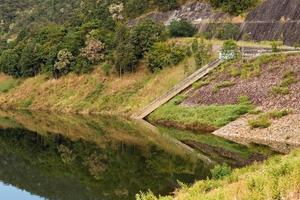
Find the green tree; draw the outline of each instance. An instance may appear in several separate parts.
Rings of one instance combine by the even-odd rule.
[[[165,28],[163,24],[157,23],[151,20],[145,20],[137,25],[131,30],[130,37],[130,41],[135,48],[136,54],[140,59],[144,54],[144,53],[148,51],[155,42],[161,41],[165,39],[166,35]]]
[[[20,77],[21,75],[20,71],[18,67],[19,56],[13,49],[10,49],[3,51],[0,57],[0,66],[1,72],[2,72],[9,75],[16,77]]]
[[[199,67],[201,67],[207,63],[208,63],[210,58],[211,58],[211,53],[212,49],[211,45],[208,44],[203,41],[205,40],[201,40],[199,44],[198,39],[194,39],[193,43],[192,44],[192,49],[194,56],[196,64]]]
[[[169,28],[169,32],[171,37],[192,37],[197,31],[196,27],[194,25],[187,21],[183,20],[178,20],[180,21],[175,20],[173,21],[172,21],[168,28]]]

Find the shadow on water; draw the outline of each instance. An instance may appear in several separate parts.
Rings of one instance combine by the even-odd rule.
[[[254,160],[253,155],[259,158],[264,155],[253,149],[212,136],[193,136],[189,131],[180,131],[173,129],[159,128],[155,131],[135,121],[130,121],[116,117],[63,115],[39,112],[35,113],[15,111],[0,111],[0,181],[39,196],[46,199],[77,200],[124,200],[133,199],[136,193],[150,190],[157,194],[167,195],[179,186],[177,182],[192,183],[196,180],[203,179],[210,175],[209,171],[213,163],[220,163],[225,162],[235,166],[245,165]]]

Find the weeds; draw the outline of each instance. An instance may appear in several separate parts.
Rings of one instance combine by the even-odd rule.
[[[225,88],[231,87],[231,86],[235,85],[235,83],[231,81],[223,81],[223,82],[216,84],[213,89],[213,93],[217,93],[220,89]]]
[[[262,128],[269,128],[267,127],[271,126],[271,120],[278,119],[282,118],[282,117],[286,116],[292,112],[290,111],[285,109],[283,110],[274,110],[266,113],[260,114],[257,118],[248,120],[248,122],[249,126],[253,129],[258,128],[264,129]]]
[[[276,86],[272,88],[272,94],[277,95],[286,95],[290,93],[290,86],[295,83],[296,83],[295,74],[293,71],[288,71],[283,75],[283,79],[280,84],[279,86]]]

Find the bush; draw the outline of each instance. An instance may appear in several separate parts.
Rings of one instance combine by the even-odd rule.
[[[173,20],[169,26],[169,32],[171,37],[191,37],[195,35],[197,31],[197,28],[192,24],[191,23],[184,20],[179,20],[181,21]]]
[[[172,10],[178,8],[179,4],[177,0],[154,0],[155,5],[157,5],[160,10],[163,11],[167,11]]]
[[[91,71],[93,68],[90,62],[87,58],[84,58],[79,56],[76,60],[76,62],[74,66],[73,67],[73,71],[77,74],[87,73]]]
[[[128,0],[125,5],[125,12],[127,17],[133,18],[137,17],[145,12],[149,7],[149,1],[147,0]]]
[[[239,55],[239,50],[237,45],[235,41],[231,40],[228,40],[223,43],[222,51],[221,49],[221,51],[224,57],[226,57],[227,60],[234,59],[238,57]]]
[[[257,0],[209,0],[209,1],[214,8],[220,8],[225,12],[227,12],[232,15],[239,15],[245,12],[252,7],[256,5],[259,1]]]
[[[238,25],[230,24],[225,24],[224,26],[217,31],[217,33],[216,37],[219,39],[223,40],[227,40],[231,39],[236,40],[238,38],[240,31],[240,29]]]
[[[271,123],[268,117],[264,115],[262,115],[256,118],[257,119],[252,119],[248,121],[249,126],[253,129],[258,128],[262,128],[260,129],[267,128],[272,125],[271,124]]]
[[[187,49],[186,47],[173,44],[157,43],[153,45],[153,46],[150,50],[147,55],[147,63],[149,70],[153,72],[158,69],[162,69],[165,67],[178,64],[179,63],[186,57]]]
[[[226,176],[230,175],[232,171],[231,167],[226,164],[222,164],[224,165],[217,165],[212,169],[210,170],[212,175],[212,178],[215,179],[221,179]]]

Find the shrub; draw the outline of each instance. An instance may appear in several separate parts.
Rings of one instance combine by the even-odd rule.
[[[238,38],[240,31],[240,29],[238,25],[232,24],[225,24],[224,26],[217,31],[217,33],[216,37],[219,39],[223,40],[227,40],[231,39],[236,40]]]
[[[156,4],[161,11],[165,11],[172,10],[178,8],[179,4],[177,0],[154,0],[155,6]]]
[[[128,0],[125,5],[125,12],[128,17],[133,18],[137,17],[142,14],[148,9],[149,5],[149,1],[147,0]]]
[[[186,47],[173,44],[157,43],[153,45],[153,46],[150,50],[147,55],[147,63],[149,70],[153,72],[158,69],[162,69],[165,67],[178,64],[180,62],[185,58],[187,52]]]
[[[214,179],[221,179],[226,176],[230,175],[232,171],[231,167],[229,166],[225,163],[226,164],[220,165],[216,165],[213,169],[209,170],[211,171],[212,177]]]
[[[227,12],[231,14],[232,15],[238,15],[243,13],[252,7],[256,5],[259,1],[257,0],[219,0],[209,0],[209,1],[214,8],[220,8],[225,12]]]
[[[178,20],[180,21],[175,20],[173,21],[172,21],[168,28],[169,28],[169,32],[171,37],[192,37],[197,31],[196,27],[192,24],[191,23],[184,20]]]
[[[248,123],[252,129],[259,128],[268,128],[271,124],[271,123],[268,117],[264,115],[262,115],[256,118],[257,119],[252,119],[248,121]]]
[[[222,53],[224,57],[226,57],[227,60],[234,59],[238,57],[239,55],[239,50],[237,45],[235,41],[233,40],[226,40],[225,42],[224,40],[223,46],[221,50]]]
[[[73,65],[73,70],[76,74],[80,74],[90,72],[93,68],[89,60],[85,58],[79,56],[76,60],[76,62],[74,66]]]

